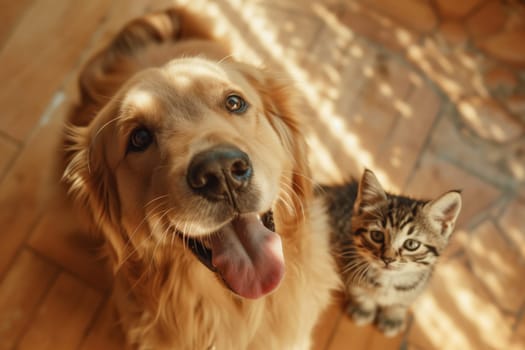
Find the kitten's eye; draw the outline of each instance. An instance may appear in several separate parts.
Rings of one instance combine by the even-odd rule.
[[[414,251],[418,249],[420,247],[421,243],[418,241],[411,239],[409,239],[405,241],[403,245],[404,248],[410,251]]]
[[[384,236],[383,232],[374,230],[370,232],[370,236],[374,242],[381,243],[385,242],[384,241]]]
[[[237,95],[233,94],[228,96],[227,97],[225,101],[225,106],[228,111],[232,113],[238,114],[242,114],[246,111],[248,107],[248,103],[241,97]]]
[[[153,135],[147,128],[143,127],[139,127],[132,131],[129,140],[127,150],[130,152],[142,152],[146,150],[153,141]]]

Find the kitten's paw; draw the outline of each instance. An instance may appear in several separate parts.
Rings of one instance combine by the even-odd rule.
[[[377,328],[387,337],[393,337],[404,331],[406,325],[405,318],[391,318],[384,316],[386,315],[379,314],[377,321]]]
[[[359,326],[363,326],[371,323],[374,321],[376,312],[375,309],[366,309],[358,305],[351,304],[348,305],[346,310],[347,314],[351,317],[355,324]]]

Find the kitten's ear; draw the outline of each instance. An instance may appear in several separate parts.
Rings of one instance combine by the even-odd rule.
[[[427,217],[431,225],[443,235],[447,237],[452,233],[455,223],[460,212],[462,204],[461,196],[459,191],[450,191],[445,193],[436,199],[426,204],[424,209]]]
[[[385,201],[387,198],[386,192],[383,189],[375,175],[371,170],[365,169],[359,184],[357,198],[354,207],[354,212],[359,213],[366,211],[375,207],[377,203]]]

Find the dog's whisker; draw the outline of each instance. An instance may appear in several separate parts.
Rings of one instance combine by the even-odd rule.
[[[154,216],[161,215],[162,209],[158,214],[154,212],[161,207],[165,203],[160,203],[148,213],[147,212],[145,216],[132,233],[133,234],[129,235],[127,241],[124,246],[123,251],[127,251],[130,246],[132,242],[133,238],[138,231],[141,225],[152,220]],[[147,234],[138,244],[131,245],[132,248],[128,254],[122,260],[119,264],[118,269],[122,266],[136,253],[137,249],[141,247],[144,243],[148,242],[150,238]]]
[[[216,62],[219,64],[220,64],[226,60],[233,57],[233,55],[229,54],[231,55],[227,55],[222,58]]]
[[[184,250],[190,249],[189,248],[189,236],[188,232],[191,232],[192,230],[191,225],[192,227],[191,221],[186,221],[184,224],[182,234],[182,238],[183,246]]]
[[[289,193],[285,190],[282,190],[278,198],[285,206],[291,215],[295,214],[294,213],[293,201]]]
[[[169,209],[164,209],[161,215],[155,220],[155,224],[154,225],[151,229],[151,236],[156,240],[161,240],[162,238],[162,234],[158,234],[157,231],[159,224],[162,225],[162,220],[166,215],[169,211]]]
[[[157,172],[159,170],[166,169],[164,168],[170,169],[171,167],[171,165],[166,164],[162,164],[157,166],[153,169],[153,172]]]
[[[185,235],[188,242],[187,242],[188,244],[191,234],[191,232],[195,232],[193,228],[195,224],[199,222],[199,218],[203,217],[202,216],[203,208],[204,205],[200,202],[197,206],[196,210],[195,210],[190,218],[187,222],[189,225],[187,233],[185,230]]]
[[[155,247],[154,247],[152,255],[154,257],[156,256],[156,252],[159,247],[160,246],[165,245],[166,233],[168,228],[165,228],[162,233],[157,234],[156,237]],[[159,217],[157,223],[160,223],[162,226],[162,219],[168,214],[171,209],[171,208],[165,210],[163,214]]]
[[[194,232],[194,227],[198,220],[201,215],[201,210],[200,212],[201,205],[198,205],[196,209],[190,217],[186,222],[185,225],[185,229],[183,232],[183,236],[185,240],[185,244],[184,245],[186,249],[189,249],[189,241],[192,235],[192,232]]]
[[[171,240],[170,242],[170,246],[172,249],[175,241],[175,238],[178,233],[177,234],[176,228],[173,227],[170,222],[168,217],[168,226],[170,229]]]
[[[319,186],[319,184],[311,177],[297,171],[292,171],[292,174],[295,175],[296,175],[306,180],[311,183],[311,184],[315,186]]]
[[[287,194],[292,197],[292,203],[296,203],[299,207],[301,218],[301,219],[305,219],[306,215],[302,201],[302,200],[292,187],[292,186],[284,181],[280,181],[282,187],[283,186]],[[287,178],[283,176],[284,180],[285,179]],[[295,198],[295,201],[293,201],[293,198]]]
[[[120,115],[112,119],[105,123],[98,129],[94,135],[93,139],[96,139],[101,132],[108,126],[113,123],[119,120],[119,119],[123,119],[123,116]]]
[[[162,195],[158,196],[151,200],[143,206],[145,207],[143,208],[147,208],[150,205],[159,200],[162,199],[169,197],[169,195],[165,194],[166,195]]]
[[[128,242],[127,240],[126,245],[130,242],[131,242],[134,236],[142,225],[154,216],[157,214],[154,212],[165,204],[164,202],[160,202],[153,208],[148,212],[150,213],[147,212],[142,220],[128,237]],[[148,206],[149,202],[148,204],[144,207]],[[126,246],[123,247],[126,248]]]

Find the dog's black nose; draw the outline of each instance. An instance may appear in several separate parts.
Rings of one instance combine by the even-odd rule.
[[[251,162],[247,154],[235,147],[227,145],[221,145],[197,154],[190,163],[187,174],[187,181],[189,186],[196,192],[209,199],[216,200],[228,199],[233,200],[239,190],[246,187],[253,173]]]

